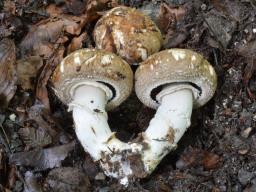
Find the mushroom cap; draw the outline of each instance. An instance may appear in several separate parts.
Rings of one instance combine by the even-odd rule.
[[[159,105],[159,97],[164,91],[160,92],[163,87],[170,85],[177,85],[173,86],[172,90],[168,90],[168,94],[177,90],[187,88],[191,89],[194,97],[193,106],[195,108],[199,107],[205,104],[213,96],[217,86],[217,77],[214,69],[209,63],[203,56],[193,51],[185,49],[169,49],[156,53],[152,55],[145,61],[141,63],[137,70],[135,74],[135,90],[138,97],[146,106],[156,109]]]
[[[73,52],[64,58],[62,62],[58,65],[52,75],[51,80],[55,93],[60,99],[63,103],[68,104],[71,102],[76,88],[84,84],[89,84],[98,83],[108,88],[112,91],[112,98],[107,98],[109,99],[107,104],[106,109],[109,110],[113,109],[121,104],[130,94],[132,90],[133,82],[133,73],[128,63],[113,53],[107,52],[103,50],[87,49],[81,49]]]
[[[130,64],[138,63],[146,59],[150,55],[156,52],[158,52],[161,47],[162,43],[162,36],[160,31],[153,21],[147,16],[133,8],[123,6],[119,6],[121,7],[116,7],[107,12],[96,24],[93,34],[96,45],[97,48],[117,53]]]

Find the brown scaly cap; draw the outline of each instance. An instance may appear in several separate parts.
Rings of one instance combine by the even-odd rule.
[[[94,30],[94,38],[97,48],[117,53],[130,64],[138,63],[146,59],[150,55],[160,50],[162,43],[162,36],[160,31],[151,19],[147,16],[133,8],[125,7],[126,6],[121,6],[112,9],[103,16],[97,23]]]
[[[194,107],[199,107],[203,105],[210,100],[214,93],[216,89],[217,85],[217,77],[214,68],[210,65],[208,61],[204,59],[201,55],[193,51],[184,49],[168,49],[152,55],[146,61],[142,62],[136,72],[135,77],[135,90],[138,97],[146,106],[156,109],[159,105],[155,96],[162,90],[160,89],[167,85],[176,84],[178,88],[174,88],[173,91],[178,90],[184,88],[189,88],[193,91],[194,99]]]
[[[70,54],[66,57],[63,60],[57,67],[54,72],[51,79],[56,95],[60,98],[60,100],[66,104],[70,103],[76,87],[86,82],[99,82],[107,86],[111,87],[115,90],[113,96],[109,101],[106,107],[108,111],[118,106],[129,96],[132,89],[133,83],[133,74],[129,64],[119,57],[112,53],[107,52],[102,50],[88,49],[80,49]]]

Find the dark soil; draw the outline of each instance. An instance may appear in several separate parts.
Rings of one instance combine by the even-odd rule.
[[[252,0],[181,0],[151,1],[131,0],[114,2],[103,0],[19,0],[15,1],[3,0],[0,4],[0,40],[8,38],[15,42],[16,56],[11,56],[16,63],[18,80],[14,74],[13,81],[0,75],[0,86],[3,80],[10,82],[4,91],[0,90],[0,191],[34,191],[98,191],[102,192],[123,191],[167,191],[256,192],[256,78],[255,74],[256,66],[256,2]],[[137,8],[148,13],[161,29],[165,37],[163,49],[176,47],[191,49],[200,53],[213,65],[218,76],[218,87],[214,98],[203,107],[193,111],[192,124],[180,142],[178,148],[165,157],[156,170],[150,176],[145,179],[135,181],[126,188],[122,187],[116,180],[104,176],[97,164],[93,162],[89,155],[84,152],[74,133],[71,113],[66,112],[66,107],[55,97],[53,92],[47,83],[52,71],[62,58],[71,51],[83,47],[93,47],[94,43],[91,36],[94,25],[102,13],[117,3]],[[154,114],[154,110],[144,107],[133,92],[129,99],[113,112],[109,112],[109,122],[112,129],[121,140],[127,141],[136,137],[138,133],[144,131]],[[14,96],[7,89],[17,89]],[[3,56],[3,47],[0,53],[0,63]],[[40,33],[39,29],[48,31]],[[12,96],[11,102],[6,98]],[[18,88],[14,87],[14,81]]]

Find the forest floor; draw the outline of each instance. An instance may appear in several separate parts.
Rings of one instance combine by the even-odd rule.
[[[256,66],[256,0],[170,0],[162,1],[122,0],[116,1],[112,0],[2,0],[0,4],[0,137],[0,191],[8,192],[71,191],[97,191],[101,192],[124,191],[140,192],[147,191],[167,192],[171,191],[202,192],[256,192],[256,186]],[[94,25],[104,12],[118,4],[134,7],[150,15],[162,31],[165,39],[162,50],[175,47],[191,49],[200,53],[213,65],[218,76],[218,85],[216,93],[212,100],[203,107],[193,111],[192,124],[181,140],[177,149],[164,158],[155,171],[147,178],[135,181],[126,188],[119,184],[117,180],[106,177],[97,165],[83,149],[75,135],[71,113],[66,112],[67,108],[54,95],[48,82],[53,70],[66,54],[83,47],[94,47],[92,33]],[[110,126],[120,139],[125,141],[135,138],[137,134],[145,129],[154,114],[154,110],[144,107],[133,92],[131,97],[118,108],[108,114]]]

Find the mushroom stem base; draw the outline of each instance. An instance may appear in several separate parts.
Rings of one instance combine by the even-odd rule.
[[[160,105],[158,108],[154,117],[150,122],[149,126],[144,134],[144,142],[148,144],[148,150],[144,151],[143,160],[147,172],[151,173],[162,159],[166,155],[172,150],[175,150],[178,142],[185,132],[190,125],[190,120],[192,112],[193,102],[193,95],[191,89],[182,89],[178,91],[171,93],[167,93],[170,87],[166,87],[161,93],[162,96],[159,101]]]
[[[129,179],[134,178],[143,178],[150,174],[155,168],[166,154],[170,151],[176,148],[177,143],[180,139],[190,124],[190,119],[192,111],[193,98],[192,93],[189,89],[183,89],[173,93],[168,93],[168,87],[163,90],[161,94],[163,95],[159,101],[161,104],[157,111],[148,128],[144,133],[141,133],[137,139],[128,143],[124,143],[115,137],[115,133],[112,132],[107,121],[107,114],[104,109],[107,101],[105,92],[98,87],[86,85],[83,85],[75,91],[74,99],[70,106],[73,111],[73,115],[75,126],[77,136],[85,150],[91,155],[94,160],[99,162],[106,175],[120,179],[121,184],[128,185]],[[162,94],[166,92],[167,94]]]

